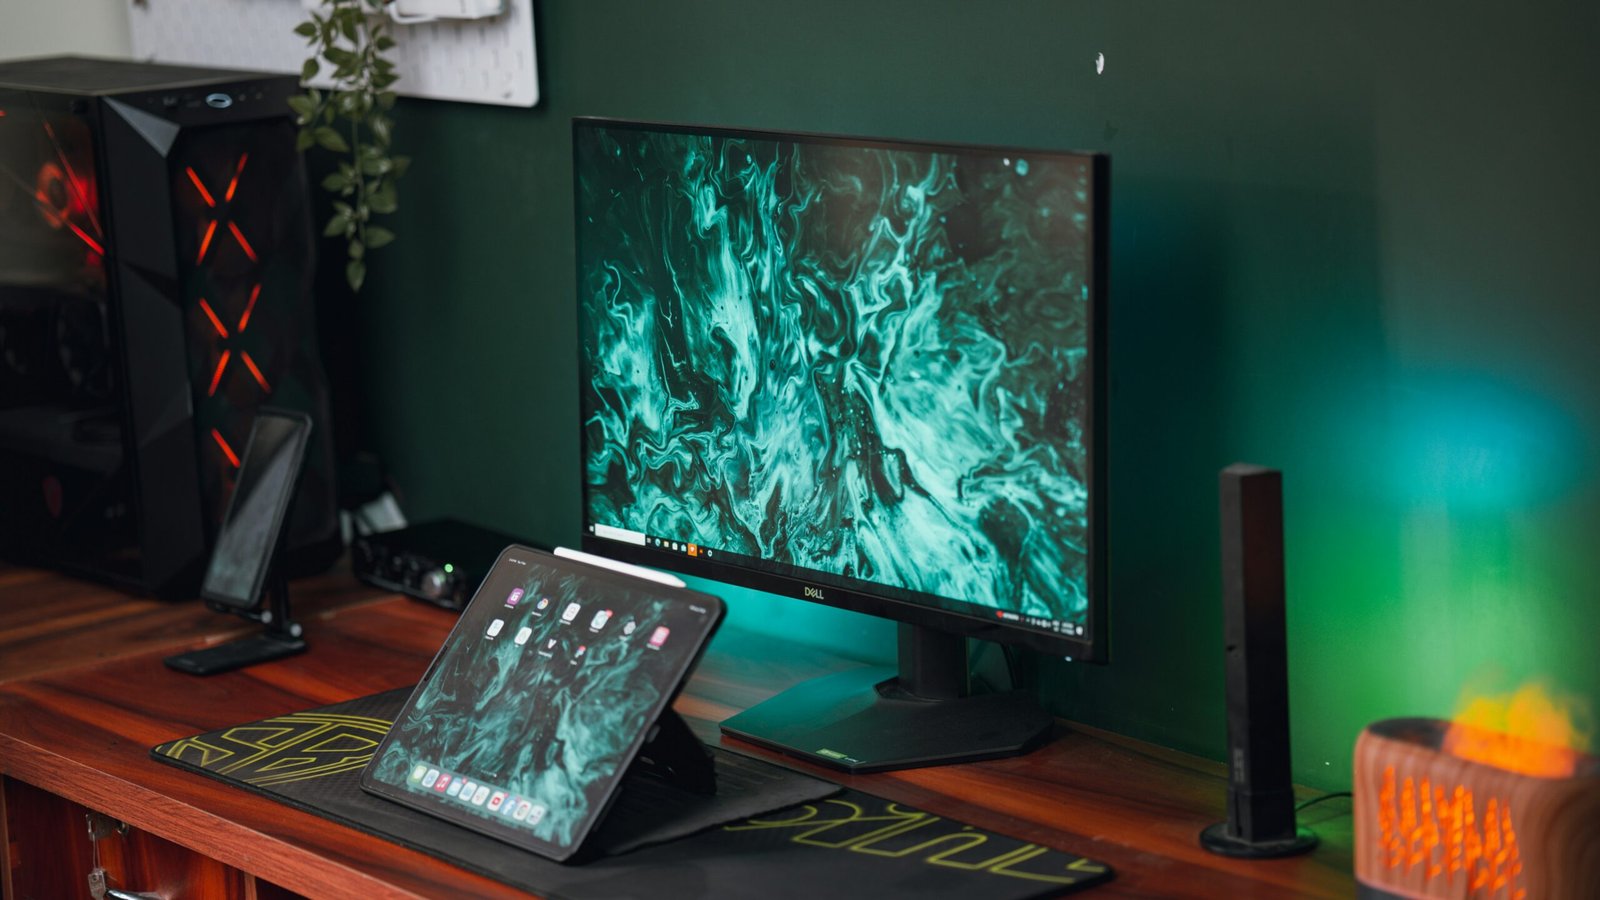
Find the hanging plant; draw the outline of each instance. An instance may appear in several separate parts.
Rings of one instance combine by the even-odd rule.
[[[341,156],[337,170],[322,180],[322,187],[334,195],[333,212],[324,229],[325,237],[342,237],[348,244],[347,281],[358,292],[365,278],[367,254],[394,241],[394,231],[373,223],[373,216],[394,213],[398,199],[395,183],[409,165],[407,157],[390,155],[393,122],[389,114],[396,102],[394,62],[384,55],[396,45],[387,31],[389,19],[384,13],[386,0],[324,0],[324,4],[294,31],[307,39],[311,52],[300,73],[305,92],[289,99],[299,125],[298,148],[303,151],[317,145]],[[329,64],[333,88],[325,92],[309,84]]]

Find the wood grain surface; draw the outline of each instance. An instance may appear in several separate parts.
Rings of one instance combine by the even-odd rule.
[[[321,611],[305,619],[311,650],[300,656],[206,679],[166,670],[159,658],[173,650],[170,634],[161,650],[90,658],[74,668],[6,633],[40,628],[20,607],[48,597],[67,607],[80,590],[104,603],[142,603],[53,575],[0,569],[0,647],[52,660],[35,674],[7,659],[10,681],[0,685],[0,772],[296,893],[312,897],[515,897],[519,891],[441,861],[148,758],[148,748],[162,741],[412,684],[421,675],[454,621],[454,614],[400,597],[377,599],[347,576],[327,576],[295,597],[320,593]],[[1315,854],[1283,860],[1247,862],[1212,856],[1198,847],[1197,832],[1223,815],[1225,776],[1220,764],[1065,723],[1046,749],[1015,759],[851,777],[790,761],[733,741],[726,744],[891,799],[1001,833],[1091,856],[1114,866],[1116,878],[1088,895],[1109,897],[1347,897],[1353,893],[1349,801],[1337,800],[1311,807],[1301,817],[1324,841]],[[727,630],[717,637],[678,708],[705,740],[717,741],[716,721],[800,680],[855,665],[824,652]],[[124,616],[108,615],[102,627],[114,627]],[[60,642],[59,629],[44,628],[48,640]]]

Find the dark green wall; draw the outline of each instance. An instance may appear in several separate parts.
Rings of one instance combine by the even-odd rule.
[[[912,138],[1107,150],[1113,157],[1111,495],[1112,665],[1038,664],[1050,703],[1066,716],[1220,758],[1223,736],[1215,472],[1241,458],[1285,469],[1296,778],[1330,788],[1348,780],[1352,742],[1366,720],[1397,714],[1449,714],[1464,682],[1503,684],[1534,674],[1593,700],[1599,691],[1600,500],[1593,457],[1600,438],[1600,166],[1600,7],[1591,2],[1525,4],[899,0],[536,2],[543,103],[534,111],[412,101],[401,104],[399,143],[415,160],[394,225],[401,239],[376,256],[367,289],[355,299],[328,288],[321,299],[352,333],[331,349],[347,372],[345,442],[370,446],[388,459],[415,516],[457,513],[549,542],[573,542],[578,512],[569,117],[597,115]],[[887,652],[888,630],[861,617],[741,592],[732,621],[874,653]]]

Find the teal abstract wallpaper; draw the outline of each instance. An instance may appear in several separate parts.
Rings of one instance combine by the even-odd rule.
[[[394,140],[414,160],[393,225],[400,239],[372,258],[367,288],[351,298],[330,263],[320,294],[330,366],[357,387],[342,444],[380,452],[414,516],[455,514],[547,542],[576,542],[580,525],[579,380],[570,117],[597,116],[935,141],[1102,151],[1112,156],[1109,355],[1109,665],[1089,666],[1031,657],[1029,672],[1052,710],[1076,720],[1218,759],[1224,744],[1217,471],[1241,460],[1284,470],[1294,777],[1317,788],[1347,787],[1355,736],[1368,721],[1394,715],[1451,715],[1466,687],[1504,689],[1532,676],[1594,704],[1600,700],[1600,471],[1599,253],[1600,147],[1600,6],[1587,2],[1171,2],[1167,0],[908,0],[674,4],[596,0],[535,4],[543,105],[529,110],[402,100]],[[883,659],[893,652],[893,626],[831,609],[703,584],[730,601],[722,642],[744,627]]]
[[[860,579],[916,602],[987,618],[999,609],[1083,628],[1089,606],[1090,158],[1078,155],[1014,155],[673,132],[585,123],[575,134],[578,286],[583,350],[581,375],[586,521],[689,543],[727,563],[777,563],[809,580]]]

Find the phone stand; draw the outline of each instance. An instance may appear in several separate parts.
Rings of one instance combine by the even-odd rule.
[[[264,632],[212,647],[167,657],[164,661],[170,668],[196,675],[215,674],[300,653],[307,649],[300,624],[293,621],[289,613],[288,588],[281,565],[275,562],[269,575],[267,588],[268,602],[256,610],[240,610],[208,602],[210,608],[219,612],[230,612],[265,625]]]

